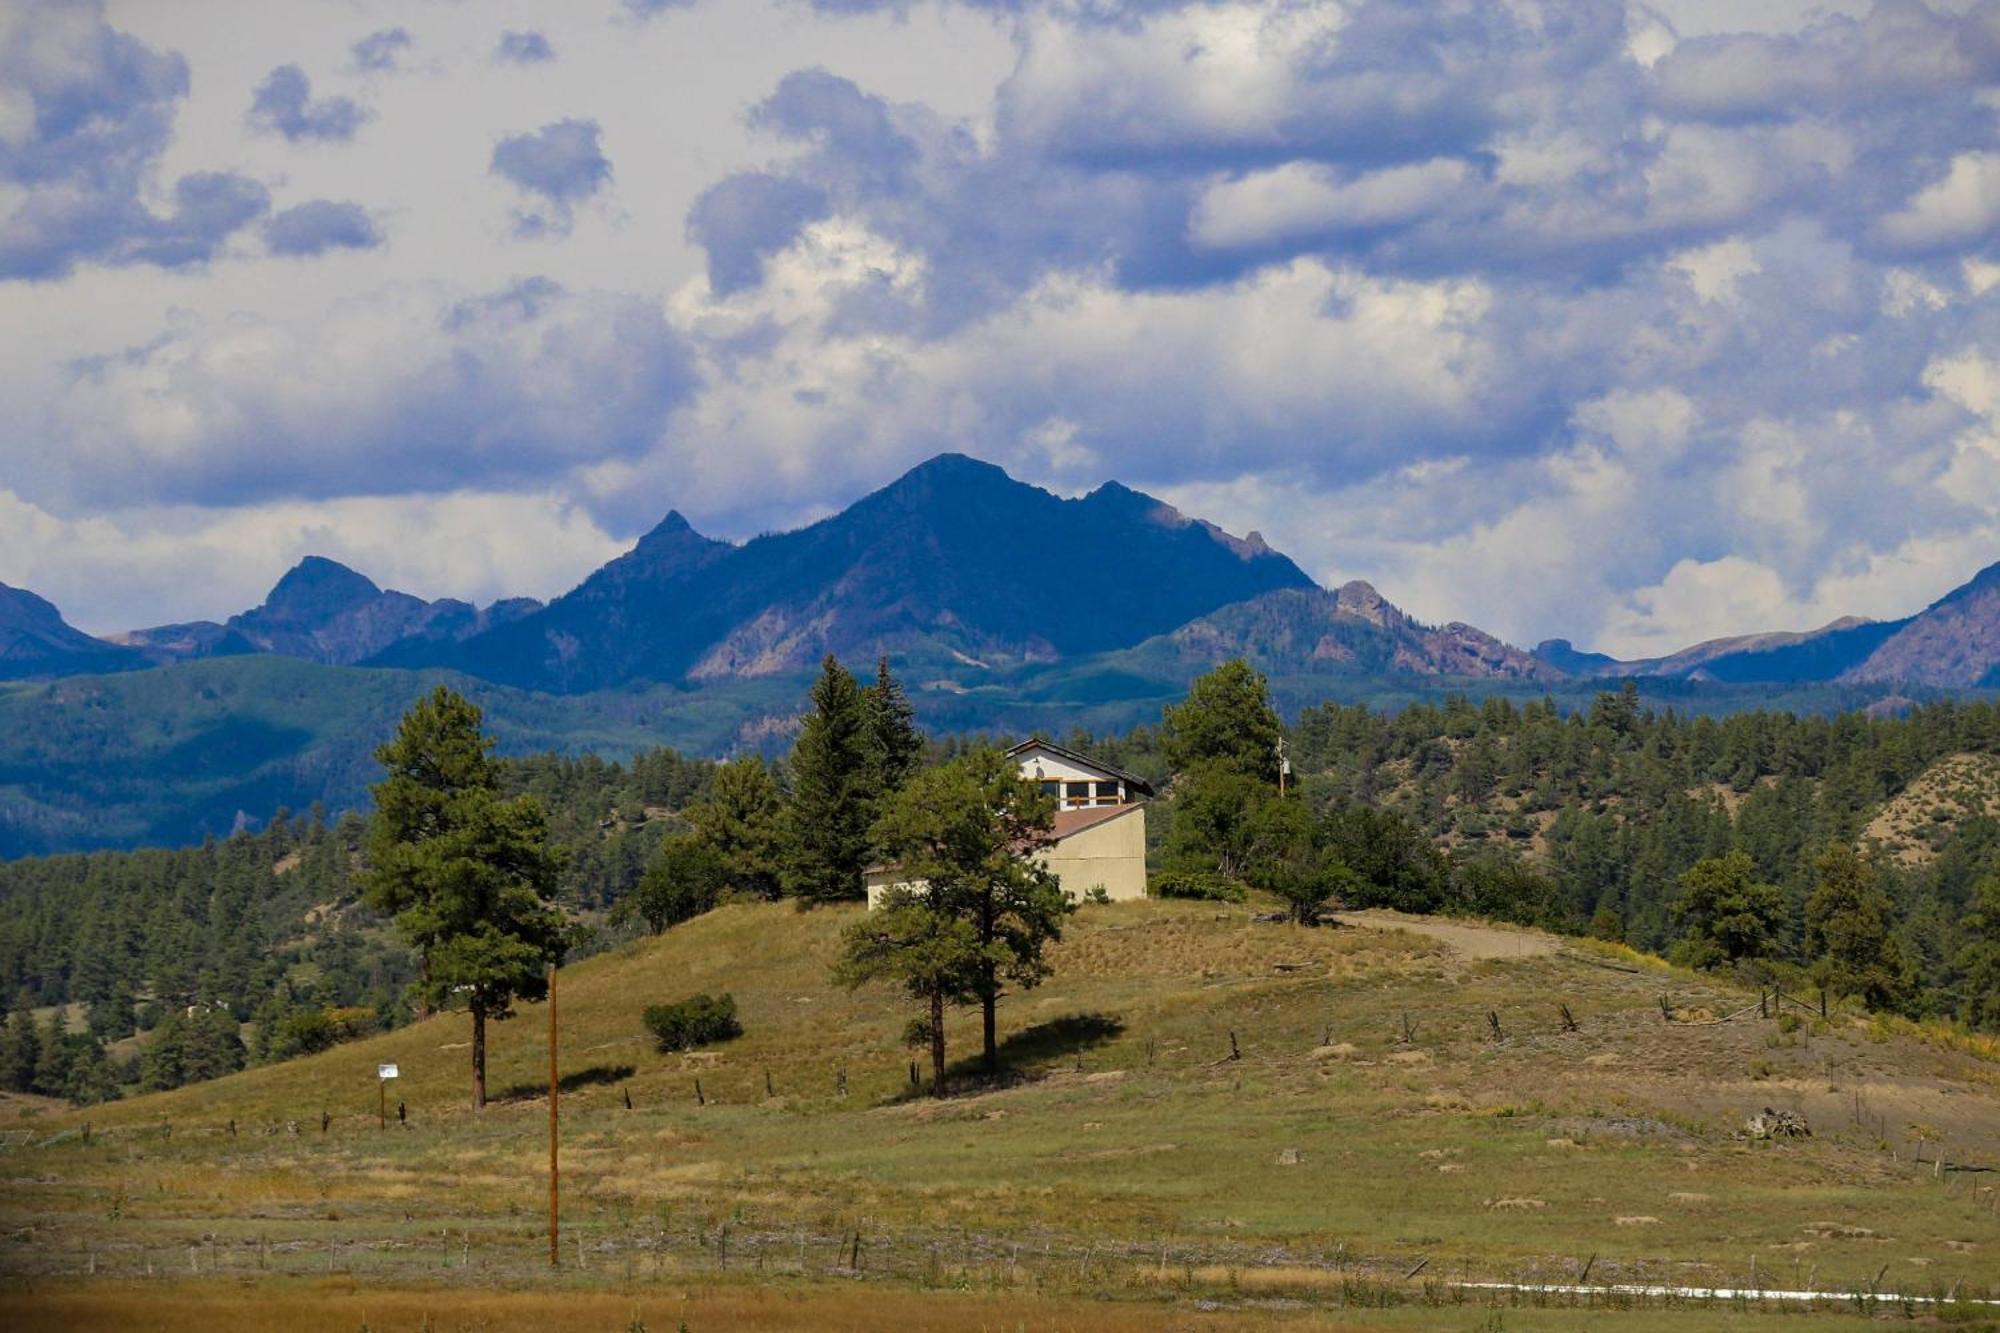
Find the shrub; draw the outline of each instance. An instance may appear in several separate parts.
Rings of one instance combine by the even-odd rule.
[[[1168,871],[1154,876],[1149,885],[1149,895],[1156,898],[1176,898],[1208,901],[1239,902],[1245,900],[1246,892],[1241,883],[1215,872],[1199,871]]]
[[[718,997],[702,993],[676,1003],[650,1006],[645,1010],[643,1022],[656,1039],[660,1052],[680,1051],[740,1036],[742,1032],[733,995],[726,993]]]

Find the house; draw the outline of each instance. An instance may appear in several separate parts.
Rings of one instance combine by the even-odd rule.
[[[1052,844],[1037,854],[1071,899],[1079,899],[1099,887],[1114,901],[1144,898],[1146,891],[1145,799],[1154,793],[1145,779],[1039,738],[1032,738],[1008,751],[1024,778],[1036,781],[1056,802]],[[874,908],[883,892],[900,882],[898,866],[878,864],[864,872],[869,907]]]

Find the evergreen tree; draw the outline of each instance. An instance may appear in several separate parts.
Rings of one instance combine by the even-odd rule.
[[[1265,678],[1239,657],[1194,680],[1183,703],[1165,708],[1162,727],[1167,757],[1176,773],[1214,764],[1275,785],[1279,776],[1277,748],[1284,729],[1269,701]]]
[[[743,756],[716,767],[707,798],[687,808],[686,817],[699,838],[719,855],[724,883],[733,890],[775,898],[780,890],[780,822],[783,811],[782,796],[768,766],[758,756]]]
[[[1169,870],[1219,873],[1232,878],[1242,875],[1251,858],[1262,807],[1277,800],[1275,787],[1226,763],[1206,762],[1180,776],[1173,787],[1161,857]]]
[[[58,1006],[38,1032],[37,1055],[34,1075],[31,1086],[33,1091],[42,1095],[54,1097],[63,1095],[67,1082],[70,1054],[62,1007]]]
[[[1243,876],[1250,883],[1275,894],[1285,901],[1296,924],[1316,925],[1322,908],[1332,898],[1354,892],[1359,880],[1328,845],[1327,828],[1300,799],[1271,797],[1252,815],[1248,832],[1249,850]]]
[[[913,708],[901,684],[890,671],[887,655],[879,657],[876,681],[862,690],[870,768],[869,785],[878,802],[901,789],[921,765],[925,744],[921,731],[916,726]]]
[[[792,790],[783,818],[783,883],[787,891],[807,902],[832,902],[863,896],[862,876],[870,855],[869,831],[874,815],[870,786],[870,742],[861,693],[850,673],[829,654],[811,691],[813,710],[805,719],[790,759]]]
[[[1737,850],[1722,857],[1700,860],[1679,878],[1680,894],[1673,911],[1686,932],[1674,951],[1675,960],[1687,966],[1705,969],[1742,960],[1772,957],[1777,951],[1787,907],[1783,893],[1778,886],[1755,882],[1754,864],[1746,853]]]
[[[1836,994],[1855,996],[1872,1006],[1893,1006],[1903,993],[1901,955],[1890,933],[1892,904],[1881,888],[1874,868],[1844,843],[1831,843],[1815,862],[1816,886],[1805,905],[1807,946],[1816,982]]]
[[[422,961],[418,992],[428,1005],[464,1004],[472,1018],[473,1104],[478,1110],[486,1103],[486,1022],[510,1017],[515,998],[540,999],[546,992],[546,966],[560,960],[570,936],[563,914],[553,901],[562,860],[552,847],[542,806],[532,794],[502,800],[479,708],[441,685],[405,715],[394,739],[376,751],[389,776],[372,788],[377,808],[369,830],[368,901],[377,911],[393,914],[400,934]]]
[[[889,800],[873,834],[883,856],[897,865],[902,881],[925,886],[920,892],[925,909],[970,922],[976,958],[971,988],[982,1009],[983,1057],[989,1070],[997,1068],[996,1011],[1003,983],[1030,989],[1047,976],[1046,946],[1059,939],[1069,904],[1055,878],[1035,856],[1050,843],[1054,803],[999,750],[982,745],[944,765],[921,772]]]
[[[1963,920],[1964,942],[1953,959],[1959,1015],[1972,1026],[2000,1031],[2000,874],[1989,874],[1978,883],[1969,910]]]
[[[876,980],[898,984],[926,1010],[920,1027],[930,1048],[934,1096],[944,1096],[946,1051],[944,1008],[976,1000],[981,977],[987,966],[1001,967],[1007,962],[997,944],[982,949],[974,923],[925,895],[897,886],[884,894],[877,909],[867,913],[843,931],[841,954],[832,971],[835,981],[851,989]]]
[[[9,1016],[0,1043],[0,1085],[13,1092],[27,1093],[33,1090],[40,1051],[40,1042],[27,999],[23,996]]]
[[[63,1095],[74,1106],[89,1106],[116,1099],[121,1095],[117,1075],[109,1061],[103,1046],[94,1036],[87,1036],[76,1043],[65,1079]]]
[[[654,935],[714,908],[726,883],[724,860],[712,846],[696,835],[682,835],[666,839],[628,902]]]

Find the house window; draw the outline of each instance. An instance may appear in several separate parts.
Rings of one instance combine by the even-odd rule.
[[[1054,798],[1059,798],[1061,785],[1058,781],[1050,780],[1045,780],[1039,783],[1042,794]]]
[[[1074,806],[1089,805],[1092,794],[1092,783],[1085,781],[1073,781],[1065,784],[1065,803]]]
[[[1096,784],[1096,804],[1100,806],[1115,805],[1120,804],[1122,800],[1120,785],[1117,781],[1101,781]]]

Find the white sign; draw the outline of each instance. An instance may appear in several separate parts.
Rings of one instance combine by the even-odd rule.
[[[399,1069],[397,1064],[391,1063],[386,1063],[378,1065],[378,1078],[382,1080],[394,1079],[399,1077]]]

